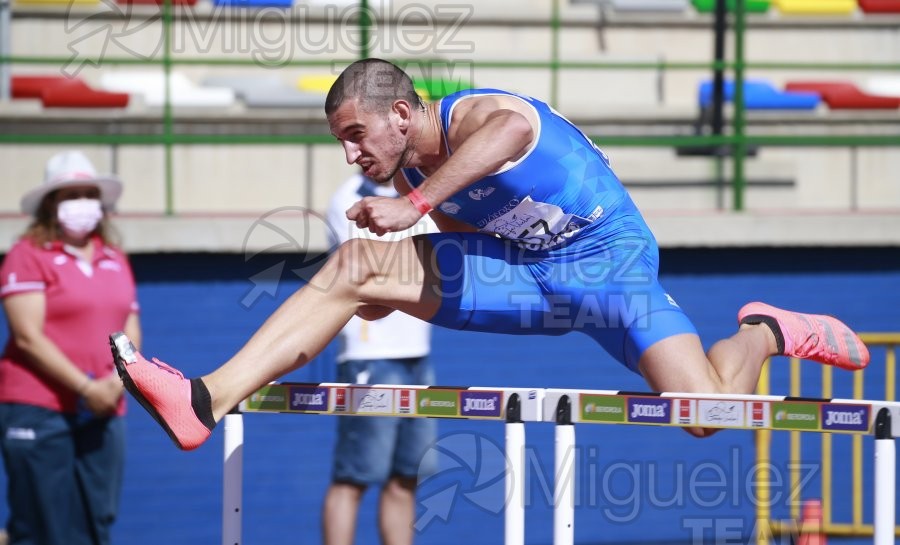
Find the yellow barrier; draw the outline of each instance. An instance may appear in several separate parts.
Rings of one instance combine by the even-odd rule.
[[[857,0],[774,0],[772,5],[782,14],[795,15],[847,15],[853,13],[857,8]]]
[[[771,466],[771,430],[758,430],[756,434],[756,468],[765,468],[763,473],[758,476],[756,498],[757,531],[756,536],[756,545],[770,545],[772,536],[785,534],[796,535],[800,511],[799,495],[801,483],[800,464],[789,464],[789,489],[791,494],[790,521],[771,520],[771,484],[768,471]],[[863,521],[863,445],[861,434],[851,438],[852,499],[852,523],[836,523],[832,521],[833,489],[832,477],[833,471],[832,446],[833,434],[821,435],[822,447],[822,477],[823,533],[835,536],[873,536],[874,526]],[[870,347],[885,347],[885,369],[884,400],[896,401],[896,349],[900,342],[900,333],[866,333],[859,336]],[[790,396],[801,397],[801,374],[800,361],[796,358],[790,358]],[[833,398],[833,367],[824,364],[821,368],[822,388],[821,398]],[[789,455],[792,462],[801,460],[800,432],[789,432]],[[770,370],[768,361],[764,364],[756,392],[761,395],[770,395]],[[853,399],[864,399],[865,371],[853,372]],[[896,527],[895,535],[900,536],[900,527]]]
[[[307,75],[299,77],[296,84],[298,89],[305,92],[326,94],[330,89],[337,78],[337,75],[327,74],[323,74],[321,75]]]

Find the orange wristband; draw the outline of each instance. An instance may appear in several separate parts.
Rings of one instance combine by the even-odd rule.
[[[420,191],[416,188],[406,195],[406,196],[418,211],[423,215],[424,215],[434,209],[427,201]]]

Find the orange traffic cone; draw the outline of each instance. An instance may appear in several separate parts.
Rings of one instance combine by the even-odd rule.
[[[797,545],[826,545],[826,537],[823,531],[823,517],[821,500],[817,499],[812,499],[804,502],[801,509],[801,517],[799,523],[799,535]]]

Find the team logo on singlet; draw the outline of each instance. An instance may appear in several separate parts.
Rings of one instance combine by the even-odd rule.
[[[440,204],[439,208],[442,212],[453,215],[457,214],[461,208],[458,204],[448,201]]]
[[[468,194],[471,199],[479,201],[486,197],[490,196],[496,189],[493,187],[489,186],[485,188],[476,188],[469,191]]]

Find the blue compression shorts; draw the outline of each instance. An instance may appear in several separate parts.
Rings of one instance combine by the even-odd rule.
[[[645,350],[658,341],[679,334],[696,333],[696,328],[658,282],[658,248],[651,232],[630,200],[625,200],[606,221],[599,220],[582,230],[565,246],[548,250],[526,250],[509,241],[481,233],[443,233],[428,235],[434,249],[434,264],[441,277],[441,306],[430,323],[454,329],[513,334],[561,335],[572,331],[579,331],[592,337],[611,355],[630,369],[638,373],[638,363]]]

